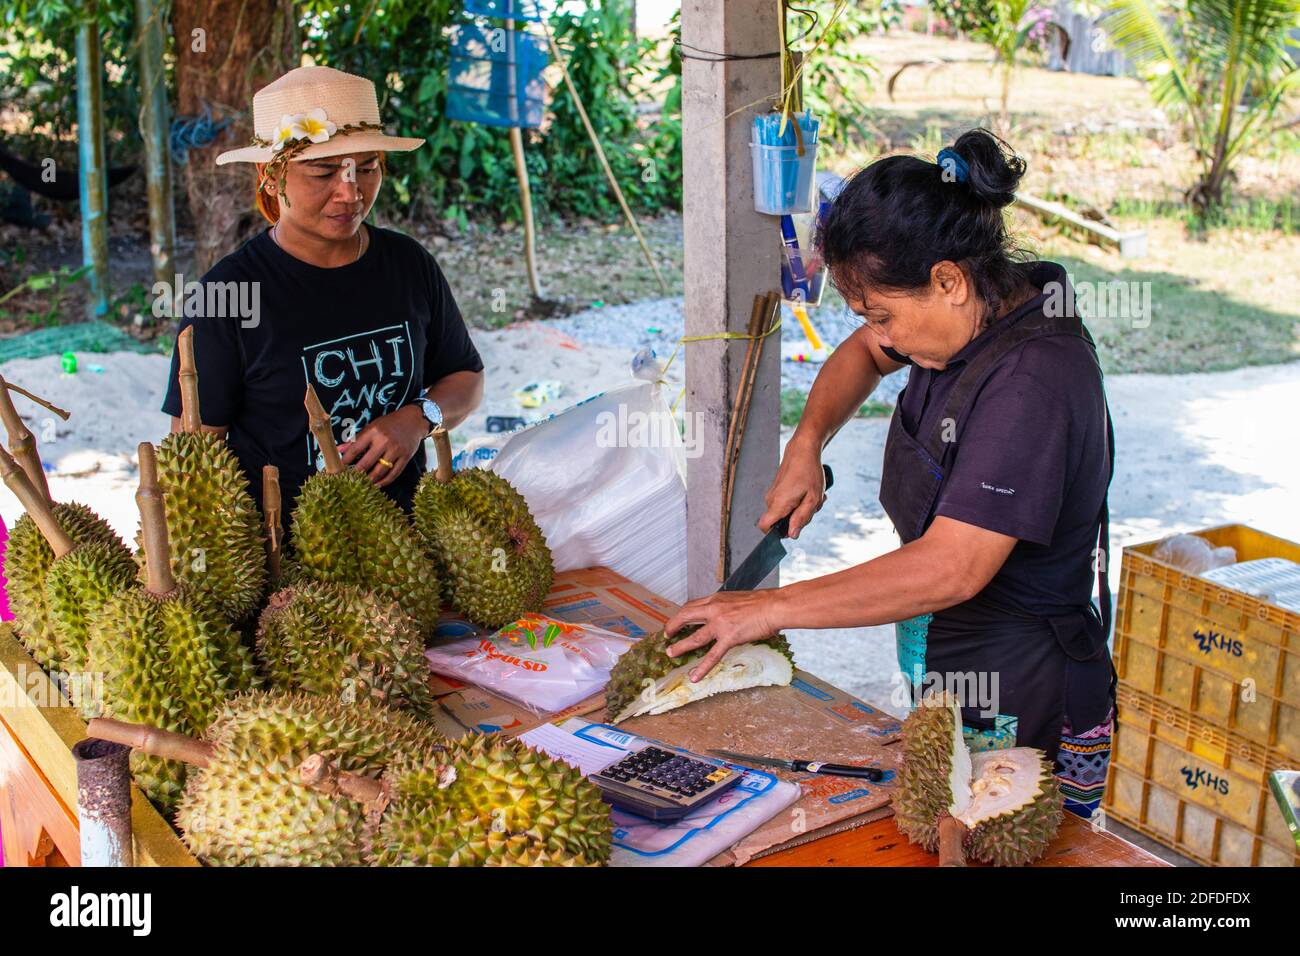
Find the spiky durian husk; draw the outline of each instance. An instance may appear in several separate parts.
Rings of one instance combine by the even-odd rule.
[[[107,600],[119,591],[132,587],[136,579],[136,565],[130,552],[119,544],[94,543],[75,548],[52,565],[46,578],[46,601],[57,640],[57,660],[50,663],[49,667],[76,672],[83,671],[87,662],[87,645],[92,623]]]
[[[435,704],[428,682],[429,672],[419,625],[396,603],[360,589],[340,584],[308,582],[275,592],[260,617],[257,638],[257,653],[271,686],[336,697],[346,703],[363,697],[428,717]]]
[[[1063,814],[1060,784],[1052,764],[1040,751],[1038,755],[1038,790],[1033,800],[1026,806],[980,821],[968,834],[965,840],[966,853],[972,859],[999,866],[1022,866],[1039,859],[1056,836]],[[988,758],[996,758],[997,751],[988,753]]]
[[[373,861],[379,865],[582,865],[606,863],[610,854],[611,828],[608,807],[597,788],[571,766],[500,735],[476,735],[463,741],[405,754],[390,766],[384,778],[392,798],[374,838]]]
[[[45,588],[46,577],[54,561],[53,551],[29,515],[23,514],[10,531],[5,553],[4,573],[7,580],[8,597],[18,637],[42,667],[59,667],[58,636],[52,621]],[[77,545],[101,544],[111,547],[115,546],[128,556],[130,552],[111,526],[86,506],[78,503],[55,503],[52,510],[61,527]]]
[[[122,590],[105,602],[91,627],[87,650],[87,676],[96,682],[82,685],[81,707],[88,716],[102,715],[196,736],[212,721],[227,696],[254,687],[257,679],[250,654],[222,615],[181,588],[161,597],[143,589]],[[179,797],[186,774],[185,765],[135,751],[131,757],[132,773],[143,791],[165,811],[170,811]]]
[[[215,749],[207,768],[191,772],[175,818],[191,851],[206,863],[217,865],[364,865],[367,828],[363,806],[341,796],[328,796],[301,783],[297,768],[310,754],[322,754],[341,770],[377,778],[396,752],[426,750],[438,739],[427,725],[397,711],[363,701],[348,704],[326,697],[277,691],[252,693],[229,699],[205,736]]]
[[[158,480],[162,489],[172,566],[174,577],[231,621],[239,621],[255,611],[266,588],[268,575],[259,514],[250,494],[246,474],[224,440],[209,433],[173,433],[164,439],[157,450]],[[141,581],[145,575],[144,539],[137,537]]]
[[[926,696],[904,720],[902,727],[903,760],[896,779],[896,789],[891,799],[898,828],[912,843],[921,844],[928,852],[937,852],[939,847],[938,821],[941,814],[948,813],[953,801],[951,779],[954,763],[953,749],[958,718],[947,694]]]
[[[670,645],[692,634],[699,629],[699,625],[687,625],[675,634],[670,640],[662,630],[639,640],[616,661],[605,689],[606,714],[615,722],[644,693],[653,687],[653,683],[679,668],[688,667],[704,657],[708,648],[701,648],[677,658],[670,658],[666,652]],[[760,642],[778,651],[793,662],[792,652],[785,637],[779,634]]]
[[[415,527],[438,564],[449,602],[470,620],[487,627],[500,628],[525,613],[540,611],[553,581],[554,571],[550,550],[525,501],[506,479],[485,469],[473,468],[456,473],[450,482],[440,483],[432,472],[423,477],[414,497],[413,515]]]
[[[437,573],[401,509],[365,476],[353,471],[336,474],[317,473],[304,482],[292,516],[293,556],[286,571],[291,580],[310,580],[345,584],[373,592],[396,602],[419,623],[422,635],[431,632],[442,607]]]

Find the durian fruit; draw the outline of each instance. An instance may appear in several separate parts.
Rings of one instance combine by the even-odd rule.
[[[175,819],[189,848],[211,865],[493,865],[562,866],[599,865],[609,858],[611,834],[609,811],[598,790],[571,767],[497,735],[476,735],[458,745],[437,737],[429,725],[387,707],[365,701],[347,705],[325,697],[285,692],[257,692],[229,699],[204,740],[112,720],[91,720],[89,735],[125,743],[142,752],[194,764]]]
[[[270,686],[336,697],[345,701],[367,698],[428,717],[434,708],[434,699],[428,683],[429,672],[420,627],[397,603],[348,585],[310,581],[275,592],[260,617],[255,649]]]
[[[50,563],[30,561],[37,551],[26,541],[18,572],[29,607],[39,583],[39,602],[45,613],[38,626],[29,627],[27,645],[42,666],[53,672],[80,672],[85,666],[89,625],[104,603],[117,591],[133,586],[136,569],[131,554],[116,536],[110,544],[98,539],[79,545],[61,526],[55,510],[31,482],[30,478],[4,449],[0,448],[0,466],[5,482],[27,509],[26,520],[46,544]],[[29,579],[33,566],[44,566],[43,581]],[[70,691],[75,695],[78,689],[74,681]]]
[[[122,591],[106,602],[92,624],[88,646],[88,672],[103,683],[100,701],[86,701],[83,712],[143,723],[185,734],[199,732],[212,721],[226,696],[253,687],[257,680],[252,658],[226,619],[211,604],[196,597],[172,576],[169,545],[154,449],[148,442],[139,445],[140,479],[137,501],[141,514],[142,534],[148,548],[146,588]],[[138,753],[132,755],[132,770],[138,784],[163,810],[170,810],[180,795],[186,771],[183,764]]]
[[[460,612],[475,623],[494,629],[504,626],[526,613],[540,611],[553,582],[554,570],[550,550],[525,501],[506,479],[485,469],[469,468],[452,475],[450,446],[446,431],[438,428],[433,435],[439,467],[423,477],[414,496],[413,517],[416,528],[439,567],[448,600]]]
[[[178,337],[179,379],[182,398],[182,431],[166,436],[156,451],[171,552],[171,570],[176,579],[199,598],[209,603],[230,621],[241,621],[256,610],[268,584],[260,517],[249,491],[246,474],[223,438],[202,431],[191,326]],[[148,545],[142,537],[139,541],[142,580]]]
[[[608,861],[611,845],[610,811],[598,788],[569,765],[503,736],[475,734],[458,743],[447,743],[400,754],[388,767],[383,778],[385,806],[374,840],[373,862],[379,865],[485,866],[500,865],[600,865]]]
[[[429,726],[397,711],[362,700],[350,704],[331,698],[297,693],[261,692],[230,699],[205,736],[212,746],[212,757],[205,770],[192,773],[175,817],[188,846],[202,861],[214,865],[362,865],[366,863],[366,806],[351,799],[323,792],[300,782],[299,766],[311,754],[328,754],[344,771],[377,777],[394,753],[419,747],[435,737]]]
[[[954,694],[943,692],[927,694],[903,723],[902,738],[904,753],[892,802],[899,831],[931,852],[939,851],[947,864],[961,865],[963,855],[979,861],[1004,866],[1020,866],[1040,858],[1057,833],[1063,811],[1059,783],[1042,751],[1025,747],[985,751],[971,755],[963,738],[959,700]]]
[[[110,525],[82,503],[51,503],[45,473],[31,432],[26,428],[8,393],[13,387],[66,419],[68,413],[0,379],[0,416],[6,428],[10,449],[34,494],[23,506],[29,510],[10,529],[4,557],[8,597],[19,639],[42,667],[55,671],[79,666],[84,652],[85,622],[103,593],[99,583],[117,580],[124,561],[131,561],[131,553]],[[46,534],[56,534],[68,565],[51,589],[48,577],[58,557]],[[50,515],[44,531],[32,517],[33,503],[37,499]],[[88,572],[103,571],[103,576],[93,573],[68,576],[72,565],[85,565]],[[78,595],[74,588],[77,581],[92,585],[89,592]],[[51,597],[58,606],[51,608]]]
[[[769,685],[789,685],[793,679],[794,661],[788,642],[779,634],[762,641],[746,643],[731,648],[705,678],[696,683],[689,681],[690,671],[707,652],[706,646],[678,658],[669,658],[666,652],[669,645],[697,631],[699,625],[687,625],[670,641],[663,630],[638,641],[615,662],[605,691],[606,711],[611,724],[636,716],[660,714],[719,693]]]
[[[335,444],[329,418],[310,385],[305,399],[310,426],[325,462],[325,470],[309,477],[302,487],[291,520],[292,559],[285,575],[287,582],[314,581],[343,584],[366,590],[396,602],[418,622],[422,636],[431,632],[442,607],[438,577],[401,508],[365,475],[344,467]]]

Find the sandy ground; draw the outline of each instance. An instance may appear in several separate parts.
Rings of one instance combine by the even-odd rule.
[[[1244,522],[1296,540],[1300,535],[1300,432],[1294,416],[1300,404],[1300,363],[1198,375],[1116,375],[1107,380],[1120,457],[1111,498],[1114,557],[1111,568],[1111,589],[1117,588],[1120,546],[1228,522]],[[50,486],[57,499],[84,501],[105,516],[125,537],[133,538],[137,522],[134,505],[135,447],[142,440],[158,440],[167,428],[164,416],[147,411],[159,407],[167,363],[163,357],[122,354],[80,356],[81,372],[63,375],[56,357],[12,362],[0,367],[1,374],[74,412],[66,424],[19,397],[18,404],[38,438],[51,471]],[[627,382],[633,342],[605,345],[588,344],[551,325],[526,324],[474,335],[489,371],[485,407],[452,436],[456,447],[482,433],[487,414],[535,415],[557,410],[598,391]],[[864,561],[896,546],[896,537],[877,500],[886,419],[858,419],[844,428],[826,454],[838,477],[826,507],[798,541],[782,570],[785,581],[804,579]],[[866,700],[898,712],[891,699],[895,669],[892,627],[792,633],[800,665]],[[548,379],[565,382],[566,393],[540,410],[521,410],[511,394],[527,381]],[[0,515],[11,525],[22,510],[8,490],[0,487]],[[680,389],[681,359],[669,370],[670,398]],[[665,327],[671,324],[671,308],[663,307]]]

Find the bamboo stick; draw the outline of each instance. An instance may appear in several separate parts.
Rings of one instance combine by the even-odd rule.
[[[87,725],[87,736],[123,744],[150,755],[179,761],[201,768],[207,768],[215,752],[214,746],[210,743],[181,734],[160,729],[152,726],[132,723],[108,718],[92,718]]]
[[[61,558],[74,548],[74,542],[58,523],[48,499],[35,488],[25,472],[7,451],[0,447],[0,471],[3,475],[3,481],[20,501],[49,544],[56,558]]]
[[[178,338],[179,368],[179,382],[182,404],[182,431],[189,433],[198,433],[202,426],[199,401],[198,380],[193,348],[193,325],[183,331]]]
[[[45,473],[36,445],[34,436],[22,420],[15,407],[9,392],[8,384],[0,375],[0,416],[6,430],[9,448],[34,488],[48,503],[52,502]]]
[[[158,482],[157,465],[154,447],[148,442],[142,442],[138,447],[140,482],[135,498],[141,517],[142,537],[146,556],[147,590],[156,595],[170,594],[175,588],[176,582],[170,564],[170,548],[162,492]]]
[[[723,511],[720,524],[719,557],[717,571],[717,581],[724,581],[728,572],[730,552],[729,543],[730,515],[734,486],[734,474],[738,456],[738,450],[743,434],[742,407],[748,399],[747,384],[754,376],[757,363],[754,357],[760,343],[763,320],[769,309],[770,294],[755,295],[748,330],[749,339],[737,391],[736,403],[731,413],[724,450],[723,497]]]
[[[346,470],[339,453],[332,431],[330,417],[323,407],[312,386],[308,385],[304,402],[309,418],[309,428],[316,440],[325,463],[325,473],[330,474],[339,474]]]
[[[436,455],[436,468],[435,477],[437,481],[444,484],[451,481],[453,475],[451,446],[448,432],[443,427],[435,428],[432,434]]]
[[[55,414],[66,421],[70,418],[70,412],[60,407],[16,384],[11,382],[4,382],[5,387],[11,391],[16,391]]]
[[[523,220],[523,228],[526,264],[531,293],[536,300],[544,297],[537,264],[535,242],[535,231],[529,177],[524,152],[522,132],[519,127],[510,127],[509,132],[519,189]]]
[[[272,581],[278,581],[281,568],[281,543],[282,539],[281,498],[278,467],[266,464],[263,469],[263,505],[267,558]]]
[[[645,258],[652,270],[662,290],[667,293],[668,287],[660,272],[648,245],[627,202],[607,159],[568,69],[567,62],[543,18],[541,22],[553,57],[560,67],[564,79],[584,127],[593,145],[593,149],[628,223],[639,242]]]

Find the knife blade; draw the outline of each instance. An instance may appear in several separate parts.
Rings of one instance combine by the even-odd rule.
[[[766,757],[712,748],[709,753],[742,764],[765,766],[801,773],[808,773],[865,779],[877,782],[884,780],[886,771],[876,767],[864,767],[803,760]]]
[[[790,516],[786,515],[775,523],[739,565],[730,574],[719,590],[724,591],[753,590],[779,565],[788,552],[781,540],[789,535]],[[822,464],[827,491],[833,485],[834,477],[830,466]]]

